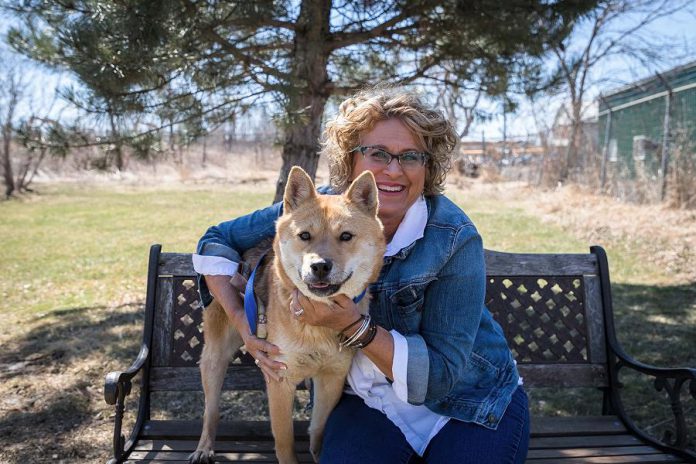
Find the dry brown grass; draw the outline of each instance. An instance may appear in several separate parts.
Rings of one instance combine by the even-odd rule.
[[[521,208],[545,222],[557,225],[577,238],[589,244],[599,244],[607,248],[618,247],[636,256],[636,259],[647,260],[655,272],[648,274],[642,273],[633,277],[655,284],[664,283],[696,283],[696,211],[671,208],[665,205],[638,205],[595,194],[578,185],[569,185],[547,190],[534,189],[521,182],[509,182],[493,184],[466,182],[469,190],[466,194],[484,198],[493,198]],[[622,272],[630,276],[632,270],[622,265]],[[464,181],[458,181],[460,186],[464,186]]]

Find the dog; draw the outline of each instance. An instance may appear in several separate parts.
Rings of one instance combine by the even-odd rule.
[[[288,365],[281,382],[270,380],[267,387],[271,424],[277,458],[281,464],[296,463],[292,414],[296,384],[310,377],[314,381],[313,406],[309,430],[311,455],[318,462],[326,419],[341,397],[354,349],[339,350],[339,333],[330,329],[306,324],[292,314],[290,306],[292,292],[296,288],[309,299],[329,304],[332,297],[341,293],[356,299],[378,276],[381,268],[385,246],[382,224],[377,216],[378,192],[373,174],[367,171],[358,176],[343,195],[318,195],[310,178],[300,167],[292,167],[284,193],[283,213],[276,223],[276,233],[265,271],[256,277],[257,295],[267,295],[266,309],[268,341],[278,346],[282,354],[274,358]],[[219,415],[220,391],[229,362],[242,344],[242,338],[232,327],[222,306],[214,301],[204,310],[204,327],[205,341],[200,365],[205,397],[204,424],[198,447],[190,457],[190,463],[212,462],[215,437]],[[364,298],[357,304],[361,314],[367,314],[370,298]]]

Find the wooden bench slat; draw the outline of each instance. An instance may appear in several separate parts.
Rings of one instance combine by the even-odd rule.
[[[532,417],[531,422],[531,432],[532,436],[566,436],[589,435],[601,435],[624,434],[628,433],[622,422],[615,416],[575,416],[571,417]]]
[[[611,456],[640,455],[645,454],[658,454],[662,452],[653,447],[644,445],[642,446],[636,446],[600,447],[573,448],[555,449],[530,449],[528,455],[528,459],[582,457]]]
[[[590,254],[549,254],[537,253],[533,254],[500,252],[489,250],[484,250],[487,275],[503,275],[507,276],[516,275],[590,275],[597,274],[598,270],[597,260],[595,256]]]
[[[603,387],[608,385],[608,380],[605,365],[595,364],[526,364],[518,363],[518,370],[522,378],[525,387]]]
[[[683,463],[684,461],[674,456],[663,454],[652,454],[650,455],[612,456],[569,458],[565,459],[556,457],[549,459],[527,459],[526,464],[550,464],[554,463],[567,464],[641,464],[664,463]]]
[[[266,452],[274,448],[273,442],[268,436],[268,439],[256,440],[217,440],[215,447],[216,451],[225,452]],[[134,447],[134,451],[150,451],[154,450],[173,451],[192,451],[196,449],[198,442],[197,440],[173,440],[139,440]],[[308,441],[304,439],[296,441],[296,449],[299,451],[306,451],[308,447]]]
[[[263,462],[276,462],[275,452],[272,450],[265,452],[225,452],[216,450],[215,456],[217,461],[240,461]],[[191,452],[161,451],[137,451],[130,454],[130,458],[137,460],[145,460],[152,459],[169,461],[186,460]],[[304,453],[297,453],[299,461],[312,461],[311,455],[305,448]]]
[[[198,440],[202,429],[202,422],[190,420],[151,420],[145,422],[141,436],[144,439],[179,439]],[[217,440],[224,440],[245,439],[251,438],[262,439],[271,437],[270,421],[226,421],[220,423],[218,427]],[[307,440],[308,421],[294,421],[294,428],[296,439],[302,439]]]
[[[530,449],[558,449],[567,448],[600,447],[623,446],[641,445],[643,443],[636,437],[629,434],[624,435],[590,436],[585,435],[581,436],[542,437],[532,436],[530,443]]]
[[[486,270],[489,275],[595,275],[598,269],[596,257],[590,254],[538,254],[508,253],[489,250],[485,250]],[[190,254],[174,253],[160,253],[159,276],[188,276],[195,275]]]
[[[573,387],[602,387],[607,385],[606,369],[603,365],[595,364],[568,364],[562,365],[556,364],[542,365],[519,364],[518,368],[526,387],[548,387],[552,386]],[[152,391],[198,391],[202,390],[199,367],[152,367],[151,372],[150,386]],[[232,366],[228,369],[223,386],[223,390],[265,390],[265,382],[258,368],[254,366]],[[300,385],[298,389],[304,389],[304,385]]]

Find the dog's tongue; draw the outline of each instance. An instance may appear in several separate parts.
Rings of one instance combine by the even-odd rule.
[[[325,288],[329,286],[329,284],[327,283],[323,283],[317,283],[311,284],[311,287],[316,288]]]

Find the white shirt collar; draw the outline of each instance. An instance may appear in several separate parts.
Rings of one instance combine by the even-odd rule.
[[[426,202],[422,194],[407,211],[404,217],[398,227],[392,239],[387,245],[385,253],[385,257],[394,255],[417,240],[423,237],[428,215],[427,206]]]

